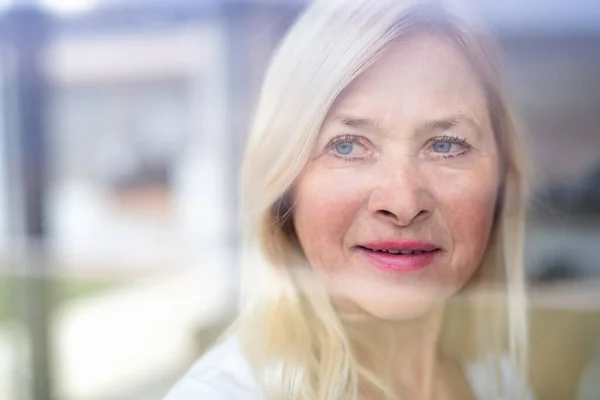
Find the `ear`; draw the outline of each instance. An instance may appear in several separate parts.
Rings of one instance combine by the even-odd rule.
[[[289,190],[275,203],[275,215],[277,223],[283,226],[292,216],[292,197]]]
[[[495,201],[494,217],[494,221],[497,221],[501,214],[502,210],[504,206],[506,186],[506,177],[504,173],[498,186]]]

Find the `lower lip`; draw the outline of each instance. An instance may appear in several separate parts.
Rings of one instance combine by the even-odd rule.
[[[388,271],[401,272],[408,272],[422,269],[431,264],[434,258],[439,252],[439,250],[417,254],[393,254],[368,250],[363,248],[359,248],[360,252],[377,268]]]

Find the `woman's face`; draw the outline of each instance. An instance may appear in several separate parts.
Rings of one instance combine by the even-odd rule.
[[[476,270],[485,250],[491,229],[499,180],[498,155],[483,91],[469,63],[449,39],[431,34],[420,34],[394,44],[375,64],[348,87],[331,109],[321,129],[313,155],[295,185],[293,218],[297,235],[311,265],[337,302],[387,320],[402,320],[422,316],[441,304],[467,282]]]

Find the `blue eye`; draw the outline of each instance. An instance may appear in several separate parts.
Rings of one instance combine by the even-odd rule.
[[[354,161],[363,160],[370,155],[368,148],[368,142],[365,138],[354,135],[343,135],[334,138],[327,144],[326,148],[328,153],[340,159],[348,161]]]
[[[466,154],[470,151],[471,147],[466,138],[460,138],[457,136],[444,135],[439,137],[431,139],[432,143],[431,148],[432,152],[439,156],[443,158],[453,158],[457,156]]]
[[[453,143],[445,141],[440,141],[433,144],[433,149],[435,152],[442,153],[449,153],[452,148]]]
[[[354,143],[345,141],[347,142],[342,142],[336,143],[334,147],[336,152],[342,155],[348,155],[352,153],[354,147]]]

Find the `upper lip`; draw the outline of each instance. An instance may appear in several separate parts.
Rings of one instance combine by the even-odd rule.
[[[406,240],[398,241],[395,240],[391,241],[376,241],[364,243],[357,246],[371,250],[400,251],[408,251],[412,250],[423,251],[428,251],[441,250],[440,246],[430,242],[417,240]]]

